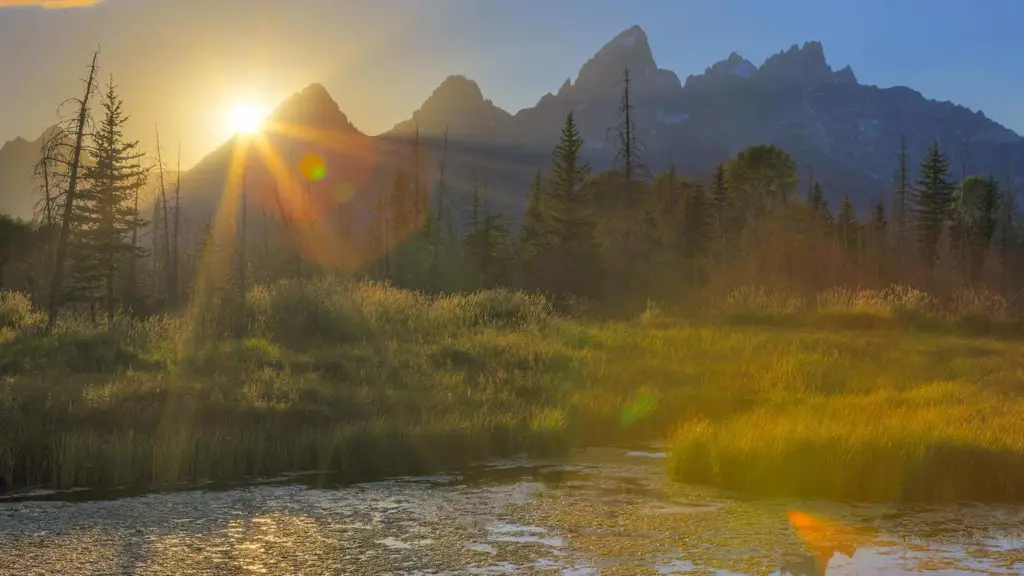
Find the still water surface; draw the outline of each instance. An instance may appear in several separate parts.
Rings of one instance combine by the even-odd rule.
[[[328,475],[298,476],[236,486],[134,495],[84,492],[47,494],[40,492],[0,498],[0,575],[352,574],[555,574],[569,576],[604,574],[803,575],[1024,574],[1023,508],[964,505],[934,507],[779,501],[744,502],[696,487],[672,484],[665,480],[663,454],[605,447],[551,460],[505,460],[441,475],[341,486]]]

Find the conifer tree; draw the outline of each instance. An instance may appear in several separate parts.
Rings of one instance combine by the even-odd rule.
[[[859,227],[854,208],[848,194],[844,195],[842,206],[836,222],[838,237],[841,248],[848,253],[857,247],[857,232]]]
[[[794,160],[788,153],[775,145],[760,144],[745,148],[731,160],[727,168],[727,178],[739,193],[738,204],[742,215],[741,220],[749,223],[769,209],[787,205],[797,184],[797,179]]]
[[[910,187],[910,178],[908,166],[908,158],[905,137],[901,135],[896,176],[896,185],[894,190],[892,211],[893,225],[898,247],[903,246],[903,238],[906,232],[908,200],[911,192]]]
[[[999,183],[991,176],[974,175],[964,179],[955,192],[953,203],[953,224],[961,250],[961,267],[966,276],[966,280],[973,285],[980,283],[986,254],[999,226],[1001,209],[1003,204]]]
[[[821,231],[831,226],[833,219],[821,186],[819,182],[814,182],[811,187],[808,202],[808,207],[811,215]]]
[[[715,217],[716,228],[719,241],[723,244],[731,232],[731,227],[734,205],[734,201],[726,179],[726,170],[724,164],[717,164],[711,178],[711,196],[710,200]]]
[[[888,233],[889,223],[886,217],[884,202],[879,201],[872,210],[868,228],[869,236],[867,240],[870,252],[869,259],[866,264],[873,266],[873,279],[877,285],[884,283],[889,267],[888,254],[889,250],[888,241]]]
[[[683,222],[684,246],[683,245],[684,255],[690,266],[692,282],[700,281],[699,267],[703,259],[707,256],[711,241],[713,225],[713,214],[703,185],[697,182],[686,198]]]
[[[521,284],[534,285],[538,256],[548,250],[551,245],[551,239],[550,228],[546,218],[544,201],[546,194],[545,184],[542,172],[538,169],[530,185],[524,219],[520,226],[516,243],[516,253],[518,276]]]
[[[600,266],[597,242],[595,232],[596,224],[591,212],[590,199],[591,190],[589,185],[590,169],[580,156],[584,142],[577,128],[573,114],[569,112],[554,152],[545,211],[547,220],[550,224],[561,268],[558,286],[558,293],[586,296],[598,293],[600,280]]]
[[[137,192],[145,182],[146,172],[140,166],[141,154],[137,141],[125,141],[123,128],[128,119],[115,87],[111,81],[102,103],[104,114],[101,124],[92,139],[90,154],[92,162],[84,166],[83,179],[85,183],[74,211],[75,222],[73,280],[74,290],[81,299],[94,304],[101,297],[109,321],[113,320],[116,305],[125,298],[117,283],[119,270],[125,269],[138,248],[131,240],[133,230],[142,224],[134,203]]]
[[[929,270],[933,269],[937,261],[938,253],[938,244],[945,225],[950,216],[954,189],[949,178],[949,162],[935,141],[922,162],[912,197],[915,232],[923,265]]]
[[[888,222],[886,218],[884,205],[880,200],[873,209],[871,224],[873,230],[880,233],[884,233],[888,226]]]
[[[474,182],[473,190],[472,211],[476,219],[471,222],[470,230],[464,238],[462,244],[471,275],[471,288],[491,288],[508,283],[509,273],[511,237],[504,213],[491,211],[489,198],[485,187],[482,192]]]

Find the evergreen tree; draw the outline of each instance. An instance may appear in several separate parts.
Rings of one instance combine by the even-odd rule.
[[[829,209],[827,201],[820,183],[814,182],[811,187],[808,200],[808,208],[813,219],[818,226],[820,230],[826,229],[832,225],[833,218]]]
[[[546,206],[544,201],[547,193],[542,172],[538,169],[530,185],[524,219],[520,226],[516,243],[516,251],[517,267],[522,285],[529,287],[537,287],[536,279],[539,256],[547,251],[550,247],[552,242],[550,228],[545,211]]]
[[[471,223],[470,231],[463,239],[463,249],[472,274],[471,288],[491,288],[506,284],[510,281],[511,237],[504,213],[491,211],[486,189],[481,194],[478,186],[474,185],[473,204],[473,213],[477,219]]]
[[[964,179],[955,192],[953,203],[953,224],[961,250],[961,267],[966,275],[966,280],[972,284],[980,284],[986,253],[994,238],[999,225],[1003,201],[999,183],[991,176],[974,175]]]
[[[888,269],[888,230],[889,224],[887,220],[883,201],[879,201],[872,211],[868,227],[869,236],[867,240],[870,252],[867,264],[872,267],[873,279],[876,285],[883,284],[886,278]]]
[[[724,164],[717,164],[711,178],[711,196],[710,200],[715,218],[716,230],[720,243],[724,244],[731,232],[731,225],[734,206],[734,201],[726,179],[726,170]]]
[[[134,205],[135,194],[145,181],[146,173],[139,165],[143,155],[138,150],[138,141],[125,141],[122,128],[128,119],[115,87],[111,82],[102,103],[104,116],[98,131],[93,135],[90,153],[92,162],[83,167],[83,178],[85,182],[74,211],[75,227],[72,276],[74,289],[78,297],[93,304],[102,297],[109,322],[113,317],[116,304],[123,300],[124,293],[118,288],[116,272],[127,267],[129,260],[139,248],[131,242],[132,231],[142,224]]]
[[[9,264],[13,263],[17,255],[25,251],[28,245],[32,230],[30,225],[0,212],[0,292],[5,291],[5,272]]]
[[[714,216],[703,185],[697,181],[686,198],[685,209],[683,214],[684,258],[689,264],[691,281],[696,282],[700,280],[699,268],[703,260],[707,257],[711,243]]]
[[[892,214],[893,218],[893,226],[898,246],[902,246],[903,238],[906,232],[908,195],[910,195],[910,179],[908,167],[908,158],[905,137],[901,136],[895,187],[893,198]]]
[[[872,215],[871,226],[874,231],[878,233],[884,233],[887,228],[888,224],[885,213],[884,205],[880,200],[874,208]]]
[[[789,154],[777,146],[773,145],[760,144],[746,148],[730,161],[727,174],[728,179],[740,194],[739,207],[744,221],[749,221],[764,213],[767,209],[787,205],[797,185],[796,164]]]
[[[840,246],[844,251],[849,252],[857,247],[857,233],[859,225],[856,217],[856,213],[848,194],[844,196],[840,213],[839,213],[836,224]]]
[[[545,210],[546,219],[550,224],[561,269],[557,283],[557,293],[584,296],[596,294],[600,286],[600,266],[594,219],[591,212],[590,199],[590,167],[580,158],[584,142],[577,128],[573,114],[569,112],[554,152]]]
[[[950,216],[954,188],[949,179],[949,163],[946,157],[940,150],[936,141],[928,151],[921,165],[919,174],[916,181],[912,199],[915,219],[915,232],[922,260],[927,269],[932,270],[937,262],[938,252],[938,244],[945,225]]]

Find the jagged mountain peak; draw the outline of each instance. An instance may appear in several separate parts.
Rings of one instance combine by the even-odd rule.
[[[478,84],[474,81],[462,75],[449,75],[433,92],[424,103],[423,107],[425,108],[438,101],[456,101],[464,103],[471,103],[484,102],[483,94]]]
[[[605,45],[603,49],[607,49],[620,46],[627,48],[631,48],[639,44],[641,48],[647,45],[647,36],[643,29],[638,25],[633,25],[620,33]]]
[[[567,77],[565,81],[557,92],[558,96],[564,96],[571,90],[572,86],[571,80]]]
[[[306,126],[316,126],[322,129],[344,132],[358,132],[323,85],[314,82],[288,98],[277,107],[269,116],[269,120],[273,122]]]
[[[856,84],[857,80],[851,68],[847,66],[835,73],[827,61],[822,43],[818,41],[807,41],[801,46],[794,44],[787,50],[775,54],[766,59],[759,70],[759,75],[764,78],[789,81],[794,81],[805,86],[814,85],[831,82]]]
[[[750,78],[758,71],[758,67],[734,51],[724,60],[720,61],[707,69],[706,73],[722,73],[743,78]]]
[[[858,82],[857,78],[852,69],[851,66],[847,65],[835,73],[835,79],[839,82],[857,84]]]
[[[709,67],[701,74],[688,76],[686,80],[686,87],[690,89],[700,87],[704,89],[717,90],[721,84],[750,79],[758,73],[758,67],[738,53],[733,50],[727,58],[719,61]]]
[[[512,116],[494,105],[489,99],[485,99],[481,89],[476,82],[462,75],[450,75],[440,84],[414,113],[411,119],[398,124],[392,129],[391,133],[410,133],[418,128],[425,133],[440,133],[446,130],[453,135],[477,135],[504,128]]]
[[[620,91],[624,71],[628,68],[633,86],[637,94],[674,91],[678,91],[681,87],[678,77],[672,71],[658,69],[647,36],[643,29],[635,25],[621,32],[608,42],[580,68],[576,81],[571,85],[564,85],[558,92],[559,96],[578,100],[595,99],[603,99]]]

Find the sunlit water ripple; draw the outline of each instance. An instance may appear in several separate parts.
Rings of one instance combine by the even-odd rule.
[[[802,502],[743,502],[703,489],[666,483],[662,453],[609,448],[585,451],[561,460],[507,460],[441,475],[341,486],[326,475],[279,479],[230,488],[173,491],[132,496],[89,492],[24,494],[0,499],[0,575],[228,574],[557,574],[576,576],[592,574],[834,575],[873,574],[1024,574],[1024,545],[1019,534],[1024,508],[971,505],[923,507]],[[810,535],[791,526],[787,518],[795,510],[825,519],[830,529]]]

